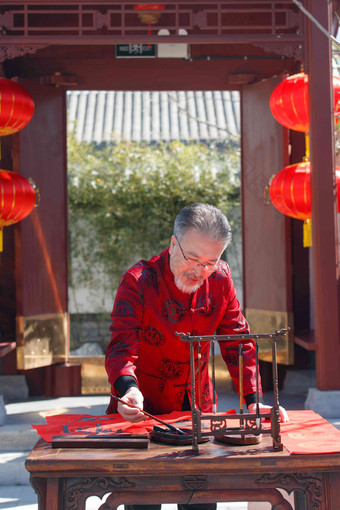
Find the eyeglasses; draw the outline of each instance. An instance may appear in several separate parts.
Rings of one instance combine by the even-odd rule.
[[[212,272],[218,268],[218,263],[215,264],[203,263],[196,259],[191,258],[186,256],[184,253],[178,238],[175,236],[177,240],[179,246],[184,259],[188,262],[192,264],[195,264],[200,266],[205,270],[208,272]]]

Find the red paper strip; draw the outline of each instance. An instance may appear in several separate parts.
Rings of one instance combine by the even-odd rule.
[[[284,445],[291,454],[323,454],[340,452],[340,431],[315,412],[310,410],[288,411],[290,422],[281,424],[281,438]],[[118,414],[101,416],[64,414],[45,417],[48,424],[40,425],[31,425],[46,442],[52,442],[52,437],[71,434],[98,435],[126,433],[139,434],[144,434],[149,432],[157,422],[151,419],[135,424],[126,421]],[[184,428],[191,428],[191,413],[185,412],[174,412],[170,414],[157,416],[168,423],[175,423]],[[234,427],[238,425],[235,420],[230,420],[227,426]],[[202,430],[209,430],[208,423],[203,421]],[[234,410],[227,413],[218,413],[216,415],[235,414]],[[266,423],[266,427],[270,424]]]
[[[138,434],[143,434],[147,433],[153,429],[154,425],[158,425],[158,422],[149,418],[142,422],[133,424],[124,420],[119,414],[115,414],[102,416],[64,414],[51,416],[46,417],[47,424],[39,425],[31,425],[45,441],[51,442],[53,436],[59,436],[71,434],[98,435],[127,433]],[[191,428],[191,413],[175,411],[169,414],[156,416],[167,423],[176,423],[180,422],[182,427]],[[217,413],[217,415],[234,414],[234,410],[227,413]],[[204,431],[207,424],[203,423]]]
[[[282,442],[287,449],[292,454],[319,454],[336,453],[340,452],[340,431],[326,420],[312,410],[305,410],[301,411],[289,411],[288,415],[291,420],[287,423],[281,423],[281,434]]]

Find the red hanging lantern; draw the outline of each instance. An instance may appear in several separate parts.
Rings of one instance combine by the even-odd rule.
[[[307,133],[309,130],[309,103],[308,80],[308,75],[302,73],[290,76],[281,82],[273,91],[270,98],[270,109],[275,119],[281,124],[290,129]],[[333,76],[334,111],[336,116],[340,114],[340,79]]]
[[[303,220],[311,219],[311,191],[310,176],[311,170],[309,160],[295,164],[289,165],[284,168],[273,177],[269,185],[269,192],[270,198],[274,206],[282,213],[288,216]],[[338,200],[338,212],[340,212],[340,167],[336,167],[336,172],[337,194]]]
[[[36,204],[38,193],[37,193],[34,185],[24,177],[17,173],[0,169],[0,251],[2,251],[2,231],[4,226],[8,226],[21,220],[28,216],[31,212]]]
[[[11,80],[0,78],[0,136],[4,136],[13,134],[25,127],[32,118],[34,111],[34,101],[28,92],[21,86]]]
[[[311,193],[310,174],[311,172],[310,163],[307,159],[306,161],[290,165],[284,168],[274,176],[269,184],[269,192],[270,198],[274,206],[282,213],[288,216],[299,219],[304,220],[303,237],[303,243],[305,247],[311,246]],[[338,212],[340,212],[340,167],[336,167],[336,178],[338,206]]]

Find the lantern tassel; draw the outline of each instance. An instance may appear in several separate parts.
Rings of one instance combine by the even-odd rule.
[[[311,247],[312,245],[312,234],[311,221],[312,220],[308,219],[304,221],[303,228],[303,246],[306,247]]]
[[[308,132],[306,133],[305,134],[305,155],[304,159],[305,161],[309,161],[310,155],[309,135],[309,133]]]
[[[3,228],[1,225],[0,230],[0,253],[4,252],[3,251]]]

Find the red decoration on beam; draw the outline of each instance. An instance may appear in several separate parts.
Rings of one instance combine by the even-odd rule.
[[[165,4],[152,3],[144,4],[138,3],[140,4],[134,4],[134,10],[139,11],[138,16],[142,23],[149,26],[158,22],[161,14],[160,10],[161,11],[165,9]]]
[[[32,118],[34,111],[34,101],[28,92],[21,86],[11,80],[4,78],[0,78],[0,136],[10,135],[17,132],[26,126]]]
[[[307,133],[309,130],[309,102],[308,79],[308,75],[302,73],[290,76],[281,82],[273,91],[270,98],[270,109],[275,119],[281,124],[290,129]],[[335,115],[340,115],[340,79],[333,76],[334,110]]]

